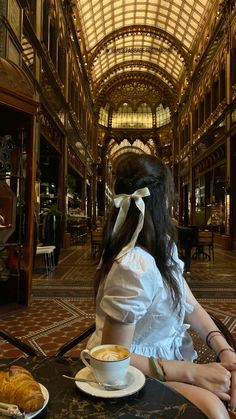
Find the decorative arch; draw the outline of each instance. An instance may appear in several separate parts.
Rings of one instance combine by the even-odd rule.
[[[123,72],[123,74],[128,70],[130,73],[130,69],[137,72],[136,68],[143,67],[147,71],[154,75],[158,75],[169,87],[176,90],[176,91],[180,91],[180,85],[178,81],[171,75],[157,64],[152,64],[154,63],[147,62],[140,60],[135,60],[133,61],[128,61],[124,63],[119,64],[108,70],[103,74],[102,78],[98,79],[94,84],[94,91],[97,96],[103,88],[105,84],[109,82],[112,77],[118,75]]]
[[[177,92],[166,85],[162,80],[155,76],[148,74],[143,75],[142,73],[138,72],[133,72],[131,73],[125,73],[121,75],[112,77],[103,88],[96,100],[95,104],[98,110],[102,106],[107,102],[111,104],[114,109],[116,109],[118,104],[122,98],[123,101],[128,101],[127,95],[124,91],[120,93],[120,100],[119,99],[119,92],[123,88],[129,84],[135,85],[145,85],[147,89],[146,90],[141,97],[143,101],[147,102],[152,104],[152,110],[154,110],[156,106],[163,102],[163,104],[168,103],[172,113],[176,104],[177,98]],[[135,95],[129,99],[135,102]],[[137,99],[137,103],[140,103],[140,94]]]
[[[103,50],[107,48],[114,40],[130,35],[135,35],[140,34],[144,35],[151,36],[158,39],[162,39],[170,45],[170,47],[177,51],[178,54],[185,67],[186,71],[186,76],[189,80],[190,76],[190,72],[191,52],[187,49],[182,44],[176,37],[165,31],[159,28],[153,26],[143,25],[133,25],[129,27],[124,27],[114,31],[103,38],[96,46],[96,47],[89,51],[89,69],[91,66],[101,52]]]

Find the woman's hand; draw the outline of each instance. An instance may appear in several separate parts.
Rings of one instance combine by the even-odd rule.
[[[229,409],[235,411],[236,409],[236,371],[231,371],[231,383],[230,396],[231,396],[229,404],[230,404]]]
[[[228,402],[234,406],[235,398],[236,365],[232,362],[214,362],[206,364],[200,364],[184,361],[180,361],[172,360],[174,361],[161,360],[166,374],[167,381],[177,381],[194,385],[208,390],[217,395],[221,399]]]
[[[205,364],[199,364],[186,361],[172,360],[166,360],[162,359],[162,364],[165,371],[167,381],[187,383],[206,389],[217,395],[221,399],[230,403],[233,407],[235,406],[236,390],[236,364],[234,360],[231,361],[228,354],[229,361],[220,363],[216,362]],[[150,368],[149,359],[145,356],[132,353],[131,356],[131,364],[142,371],[145,374],[154,376]],[[231,356],[232,358],[233,352]]]
[[[214,362],[216,363],[202,364],[193,364],[192,375],[192,381],[191,383],[198,386],[209,390],[215,394],[221,399],[225,401],[231,402],[231,385],[232,369],[235,377],[236,372],[236,364],[228,364],[220,363]]]
[[[230,399],[229,403],[231,406],[229,407],[233,410],[236,410],[236,369],[231,370],[231,382],[230,395]],[[224,351],[220,356],[222,365],[229,364],[236,366],[236,355],[234,352],[228,351]]]

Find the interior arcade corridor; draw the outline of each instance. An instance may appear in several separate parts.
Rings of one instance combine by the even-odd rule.
[[[46,275],[45,266],[41,266],[41,260],[34,273],[33,282],[33,300],[30,307],[14,306],[9,314],[3,307],[0,308],[1,328],[29,343],[42,354],[51,355],[55,354],[59,347],[73,338],[88,327],[94,321],[95,315],[93,292],[93,284],[97,261],[91,255],[91,245],[89,240],[86,244],[72,246],[62,251],[59,263],[50,277]],[[236,281],[235,277],[236,261],[236,252],[224,250],[216,245],[215,250],[215,262],[204,259],[191,261],[191,278],[186,274],[187,281],[194,294],[205,308],[212,314],[217,316],[225,324],[236,339]],[[4,341],[0,341],[0,349],[1,357],[9,357],[22,356],[23,353]],[[84,343],[69,351],[68,355],[77,357]]]
[[[118,162],[125,156],[144,153],[158,156],[169,167],[174,179],[176,196],[170,214],[180,229],[189,228],[197,232],[195,249],[203,255],[207,247],[206,240],[214,242],[215,260],[191,260],[191,273],[187,280],[201,299],[217,299],[217,308],[223,312],[223,301],[235,300],[236,198],[236,13],[235,0],[160,0],[154,1],[132,0],[2,0],[0,10],[0,314],[6,319],[18,308],[17,313],[30,313],[41,299],[75,298],[79,305],[87,298],[91,298],[91,283],[95,267],[90,248],[91,237],[98,233],[111,207],[113,200],[113,175]],[[95,237],[92,253],[96,253]],[[86,314],[90,308],[83,309]],[[231,324],[233,331],[235,319]]]
[[[234,375],[236,328],[236,0],[0,0],[0,353],[1,379],[6,380],[21,366],[32,372],[40,399],[39,409],[34,405],[31,412],[14,400],[24,412],[21,416],[72,419],[130,417],[169,417],[198,418],[225,412],[236,418],[234,394]],[[104,287],[105,297],[100,303],[101,319],[93,339],[114,344],[131,345],[131,362],[127,369],[125,388],[119,389],[126,398],[108,396],[106,382],[82,382],[89,390],[79,387],[77,374],[92,374],[79,357],[84,342],[61,354],[58,349],[90,326],[89,333],[95,329],[94,277],[99,260],[99,250],[105,248],[100,280],[108,272],[113,262],[116,267]],[[178,252],[185,265],[184,275],[190,288],[209,315],[195,302],[171,258],[169,246],[171,234],[170,217],[176,227]],[[110,237],[103,235],[103,227],[114,204],[115,191],[120,197],[120,208]],[[129,264],[130,274],[126,275],[126,265],[115,261],[128,246],[138,245],[128,253],[136,255]],[[125,158],[127,169],[114,184],[117,167]],[[173,177],[174,200],[169,199],[168,171]],[[22,341],[31,345],[28,356],[22,355]],[[124,223],[122,210],[127,201],[131,202]],[[231,400],[224,406],[217,397],[218,393]],[[0,385],[0,402],[13,402],[2,394]],[[69,375],[73,380],[64,380],[63,374]],[[194,344],[185,332],[188,328]],[[168,387],[160,381],[172,382]],[[136,265],[141,267],[135,275]]]

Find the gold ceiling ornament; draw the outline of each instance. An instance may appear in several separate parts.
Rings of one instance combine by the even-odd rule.
[[[98,79],[95,84],[94,89],[95,96],[98,96],[101,91],[106,83],[108,83],[111,78],[117,75],[122,74],[128,71],[139,71],[145,73],[147,72],[153,75],[156,75],[162,79],[169,87],[175,89],[178,93],[180,90],[180,85],[178,81],[174,79],[174,77],[165,70],[155,63],[155,64],[141,60],[131,60],[126,62],[119,64],[108,70],[103,74],[102,78]]]
[[[151,85],[147,86],[146,83],[133,81],[129,81],[131,82],[124,83],[120,85],[110,93],[109,98],[109,102],[111,103],[114,110],[118,110],[121,104],[125,102],[129,103],[133,111],[135,112],[140,104],[145,102],[151,107],[157,103],[159,104],[161,99],[157,88]]]
[[[107,141],[107,150],[110,150],[111,145],[117,144],[121,145],[124,140],[130,144],[128,145],[137,145],[136,141],[141,142],[142,146],[147,145],[153,151],[155,147],[160,147],[160,141],[159,136],[157,130],[151,129],[144,130],[140,129],[113,129],[108,132],[106,139]],[[138,146],[141,147],[141,145]]]
[[[131,73],[127,73],[117,76],[110,80],[110,82],[105,85],[103,90],[95,102],[97,107],[104,106],[108,103],[112,104],[116,108],[118,104],[116,99],[115,105],[113,99],[114,95],[119,97],[119,104],[121,101],[122,93],[127,100],[123,100],[123,102],[128,100],[132,103],[132,92],[133,94],[134,102],[133,106],[135,109],[135,103],[146,101],[150,104],[153,110],[161,103],[167,103],[172,112],[176,105],[177,97],[177,92],[170,88],[161,80],[154,76],[137,72],[133,72]],[[139,101],[136,100],[139,95]],[[134,88],[131,86],[137,86]]]

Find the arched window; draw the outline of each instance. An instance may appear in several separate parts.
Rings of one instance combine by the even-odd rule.
[[[162,104],[160,104],[156,109],[156,126],[159,127],[166,125],[169,123],[170,123],[170,111],[169,107],[164,108]]]
[[[128,103],[124,103],[119,107],[118,111],[113,111],[112,120],[112,127],[115,128],[152,128],[152,111],[150,107],[145,103],[142,104],[138,107],[137,111],[133,111],[132,107]]]
[[[99,124],[104,125],[102,126],[108,127],[108,122],[109,110],[109,106],[107,103],[105,107],[101,107],[100,109],[99,116]]]

